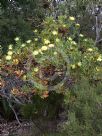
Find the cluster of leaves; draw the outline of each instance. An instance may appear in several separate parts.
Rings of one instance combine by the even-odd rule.
[[[20,0],[12,0],[14,1],[6,0],[1,0],[0,3],[0,46],[1,44],[5,53],[8,45],[8,44],[12,43],[16,43],[13,41],[17,34],[23,41],[25,41],[33,36],[32,29],[33,28],[37,27],[41,23],[45,16],[45,10],[47,9],[44,9],[44,1],[42,0],[24,0],[26,1]],[[46,3],[47,0],[45,0]]]

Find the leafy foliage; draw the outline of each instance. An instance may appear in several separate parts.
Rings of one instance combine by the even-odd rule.
[[[18,35],[24,41],[28,40],[26,39],[32,38],[33,35],[31,30],[35,28],[36,27],[41,23],[44,18],[44,11],[45,9],[43,7],[43,1],[41,0],[27,1],[29,0],[22,1],[16,0],[12,1],[4,0],[0,2],[1,3],[0,18],[0,46],[1,44],[5,52],[7,48],[7,45],[11,43],[15,43],[14,40],[14,38]]]
[[[49,96],[49,98],[44,99],[40,99],[42,98],[38,95],[36,95],[32,96],[32,103],[26,104],[25,105],[21,107],[21,111],[23,115],[23,117],[27,118],[36,119],[36,118],[43,119],[47,119],[45,120],[51,119],[49,120],[53,119],[51,120],[55,119],[55,120],[57,119],[59,114],[61,111],[63,100],[63,95],[55,93],[51,93]]]
[[[68,120],[65,124],[64,129],[64,135],[73,136],[80,136],[78,135],[89,136],[91,135],[96,136],[94,135],[100,136],[102,133],[102,127],[101,129],[102,123],[102,96],[101,98],[102,92],[100,91],[102,86],[99,82],[97,85],[98,86],[93,85],[89,83],[88,84],[88,79],[83,79],[73,87],[70,91],[70,93],[65,93],[68,95],[70,95],[69,100],[67,99],[68,97],[67,95],[65,101],[67,107],[68,115]]]

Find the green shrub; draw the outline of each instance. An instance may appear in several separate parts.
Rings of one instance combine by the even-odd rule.
[[[43,99],[38,95],[33,95],[32,98],[32,103],[25,104],[25,105],[21,107],[21,112],[24,118],[31,119],[35,119],[39,118],[48,120],[49,119],[53,119],[51,120],[55,119],[55,120],[57,119],[59,114],[62,107],[63,99],[63,95],[61,94],[54,93],[52,92],[49,96],[48,98],[44,99]]]
[[[62,133],[62,135],[71,136],[77,136],[81,135],[86,136],[98,136],[102,134],[102,128],[101,130],[102,122],[102,95],[101,90],[102,86],[100,84],[102,80],[102,55],[99,51],[92,39],[87,39],[81,34],[79,34],[79,29],[80,25],[75,23],[75,18],[73,17],[60,16],[57,21],[52,18],[48,18],[42,23],[43,27],[43,30],[34,30],[35,37],[32,41],[28,40],[26,43],[22,43],[21,39],[18,37],[14,38],[17,46],[14,50],[10,44],[7,54],[2,57],[1,62],[2,69],[10,74],[14,74],[21,79],[28,82],[33,83],[33,85],[26,87],[24,86],[17,91],[18,92],[11,91],[15,96],[23,92],[23,93],[32,92],[36,94],[32,106],[32,104],[25,105],[23,108],[23,113],[28,119],[31,113],[35,116],[35,114],[37,111],[39,116],[43,116],[43,111],[47,110],[48,116],[53,117],[56,113],[56,107],[63,103],[62,99],[57,95],[50,97],[50,92],[54,91],[62,96],[64,95],[65,101],[66,111],[68,114],[68,119],[64,126]],[[25,65],[25,61],[27,62]]]
[[[10,107],[9,106],[9,105],[6,99],[5,99],[1,97],[0,98],[0,113],[1,117],[9,121],[10,119],[11,121],[14,117],[14,115]]]
[[[82,77],[86,77],[91,80],[101,80],[102,74],[101,61],[102,63],[102,56],[97,47],[95,47],[94,42],[94,41],[90,39],[86,39],[82,34],[79,34],[79,29],[80,25],[75,23],[75,17],[59,16],[58,20],[55,21],[52,17],[48,18],[43,22],[43,30],[40,31],[36,29],[34,32],[35,37],[32,41],[30,40],[26,41],[26,43],[22,43],[22,40],[18,37],[14,38],[17,46],[13,50],[12,45],[10,45],[8,50],[7,55],[4,55],[1,60],[1,66],[5,69],[4,65],[10,67],[10,72],[8,69],[8,73],[15,73],[20,76],[20,78],[33,81],[36,89],[39,90],[36,92],[42,95],[43,91],[53,90],[53,87],[56,92],[60,92],[62,93],[64,89],[63,87],[64,87],[63,81],[61,82],[60,83],[62,76],[74,79],[75,82],[81,78]],[[57,75],[56,81],[50,77],[53,75]]]
[[[98,82],[97,86],[93,85],[88,82],[88,79],[84,79],[76,84],[70,91],[70,92],[71,93],[66,93],[65,104],[66,102],[66,110],[68,114],[68,119],[66,123],[64,125],[63,130],[63,134],[67,136],[80,136],[78,135],[85,136],[101,136],[102,134],[102,92],[99,91],[102,89],[102,85],[99,83]],[[68,95],[70,94],[70,98]]]

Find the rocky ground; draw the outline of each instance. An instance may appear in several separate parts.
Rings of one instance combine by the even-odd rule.
[[[28,135],[32,128],[33,124],[34,123],[30,122],[25,121],[20,124],[22,125],[19,125],[17,121],[10,122],[2,121],[0,124],[0,136],[27,136]],[[25,135],[26,133],[27,135]]]
[[[58,122],[54,121],[50,121],[44,122],[40,120],[38,121],[32,121],[34,122],[30,121],[22,121],[20,126],[17,121],[8,122],[3,120],[1,120],[0,123],[0,136],[36,136],[40,135],[39,136],[47,132],[54,132],[56,131],[56,127]]]

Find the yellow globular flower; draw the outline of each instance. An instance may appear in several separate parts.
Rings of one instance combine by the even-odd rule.
[[[75,41],[71,41],[71,44],[76,45],[77,43]]]
[[[33,32],[37,33],[38,31],[36,28]]]
[[[46,51],[48,49],[47,46],[42,46],[41,50],[44,51]]]
[[[16,65],[20,62],[19,61],[18,59],[13,59],[13,64]]]
[[[33,53],[34,56],[38,55],[39,53],[36,49]]]
[[[11,55],[14,53],[12,51],[7,51],[9,52],[6,54]]]
[[[58,35],[58,32],[56,31],[52,31],[53,36],[54,35]]]
[[[87,51],[92,52],[94,50],[92,48],[88,48]]]
[[[40,51],[38,52],[42,54],[42,50],[41,49],[37,50]]]
[[[74,26],[79,27],[80,27],[80,23],[79,25],[78,23]]]
[[[84,37],[84,35],[82,34],[78,35],[81,37]]]
[[[44,39],[44,44],[49,44],[51,42],[47,39]]]
[[[75,18],[71,16],[69,18],[70,21],[75,21]]]
[[[27,40],[26,43],[29,43],[27,44],[31,43],[31,40]]]
[[[35,69],[34,67],[34,72],[38,72],[39,70],[37,66]]]
[[[87,56],[84,56],[84,58],[87,58]]]
[[[89,40],[85,39],[83,40],[86,42]]]
[[[101,70],[97,67],[96,66],[96,71],[99,72]]]
[[[79,62],[76,64],[80,67],[83,65],[81,64],[83,63]]]
[[[72,38],[70,37],[67,39],[70,41],[72,41]]]
[[[73,69],[77,68],[76,67],[75,64],[72,64],[71,67]]]
[[[54,22],[55,22],[54,18],[53,21]]]
[[[21,47],[25,47],[26,45],[27,44],[22,44]]]
[[[66,27],[65,23],[63,26],[64,27]]]
[[[12,45],[9,45],[9,50],[12,50]]]
[[[100,55],[97,59],[97,61],[101,62],[102,60],[102,56]]]
[[[13,58],[9,55],[7,55],[6,58],[6,60],[11,60]]]
[[[54,52],[54,55],[57,55],[57,52]]]
[[[48,47],[52,48],[53,46],[54,48],[54,44],[49,44]]]
[[[20,39],[21,38],[17,37],[16,36],[15,41],[19,41]]]
[[[38,41],[38,38],[33,39],[36,41]]]
[[[60,39],[56,38],[56,42],[60,42]]]
[[[27,79],[27,76],[25,75],[23,75],[22,79],[25,80]]]

